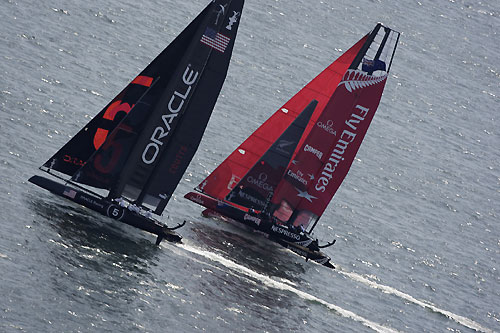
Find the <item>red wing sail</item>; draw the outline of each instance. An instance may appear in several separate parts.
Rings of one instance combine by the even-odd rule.
[[[226,197],[227,200],[233,203],[258,210],[264,210],[268,204],[288,165],[292,157],[317,104],[317,100],[313,100],[271,146]]]
[[[226,197],[233,188],[259,159],[271,146],[300,113],[313,99],[317,100],[318,104],[304,133],[304,137],[311,129],[328,102],[339,83],[343,75],[349,67],[365,42],[368,36],[365,36],[302,89],[277,111],[246,140],[201,183],[197,189],[215,198],[222,199]]]
[[[316,123],[303,142],[273,196],[271,210],[276,218],[282,221],[307,228],[312,221],[317,222],[346,176],[363,139],[380,101],[391,65],[393,57],[399,38],[399,33],[378,24],[368,37],[366,42],[343,77],[330,100]],[[311,232],[315,224],[308,230]]]
[[[368,75],[364,72],[351,69],[347,71],[332,98],[319,118],[315,126],[310,132],[288,169],[282,181],[278,186],[272,201],[275,216],[283,222],[293,222],[295,226],[302,225],[306,228],[310,222],[321,216],[347,174],[377,108],[385,85],[387,74],[380,76],[374,76]]]

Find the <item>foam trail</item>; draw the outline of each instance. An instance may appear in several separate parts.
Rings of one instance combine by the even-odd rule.
[[[367,285],[372,288],[378,289],[385,293],[394,295],[413,303],[422,307],[444,315],[450,319],[464,326],[477,331],[481,332],[490,333],[494,333],[494,331],[488,328],[482,326],[474,321],[470,319],[453,313],[439,308],[433,305],[421,300],[415,298],[394,288],[387,286],[379,284],[360,275],[355,273],[342,271],[337,271],[340,273],[347,276],[353,280]]]
[[[377,332],[398,332],[397,330],[383,326],[333,304],[327,302],[321,299],[297,289],[290,285],[282,282],[275,281],[270,277],[256,272],[221,256],[215,253],[207,251],[185,244],[176,244],[177,247],[219,263],[230,269],[234,270],[247,276],[258,280],[268,287],[291,292],[306,300],[319,303],[336,312],[342,316],[356,321],[372,329]]]

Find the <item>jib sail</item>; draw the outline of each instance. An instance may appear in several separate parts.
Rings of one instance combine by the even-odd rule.
[[[228,201],[257,210],[264,210],[268,204],[290,161],[300,139],[318,103],[314,99],[300,114],[275,142],[271,146],[226,197]]]

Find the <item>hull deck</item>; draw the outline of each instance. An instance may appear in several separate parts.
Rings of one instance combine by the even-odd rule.
[[[184,197],[207,208],[203,213],[204,216],[211,217],[216,217],[225,220],[230,219],[251,228],[251,229],[264,235],[271,240],[291,250],[301,256],[305,257],[306,261],[310,260],[333,269],[334,267],[330,262],[330,258],[317,248],[317,244],[308,234],[295,230],[290,229],[286,226],[273,223],[259,215],[250,213],[228,203],[221,201],[200,193],[190,192]]]
[[[43,188],[55,194],[100,213],[113,219],[153,234],[157,235],[156,245],[158,245],[164,239],[171,242],[180,242],[182,237],[163,225],[158,221],[147,217],[121,206],[116,202],[88,193],[75,187],[65,185],[44,177],[36,175],[29,179],[30,182]]]

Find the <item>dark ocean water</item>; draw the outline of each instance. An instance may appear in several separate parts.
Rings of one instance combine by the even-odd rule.
[[[184,237],[183,245],[164,244],[155,248],[153,236],[109,220],[26,182],[36,169],[86,123],[196,16],[209,0],[183,1],[43,1],[1,0],[0,5],[0,332],[191,332],[195,331],[300,332],[500,332],[500,136],[499,105],[500,3],[496,1],[420,1],[246,0],[229,74],[199,150],[181,182],[163,220],[171,225],[187,220],[187,225],[179,231]],[[403,33],[380,107],[350,172],[316,229],[316,235],[322,242],[337,238],[336,246],[326,249],[338,269],[333,271],[309,262],[258,236],[234,226],[201,217],[202,208],[182,198],[283,103],[380,21]]]

